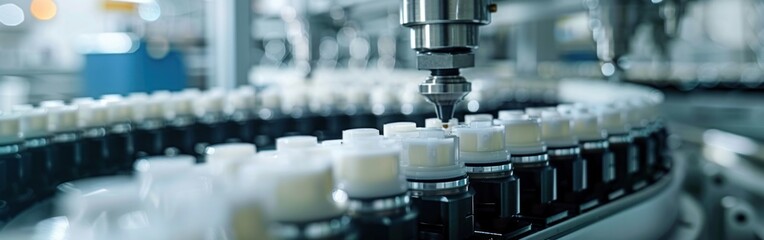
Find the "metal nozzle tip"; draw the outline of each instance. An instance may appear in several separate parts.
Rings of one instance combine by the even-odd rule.
[[[446,123],[452,118],[453,118],[454,110],[454,105],[448,104],[446,104],[434,103],[436,110],[437,117],[443,122]]]

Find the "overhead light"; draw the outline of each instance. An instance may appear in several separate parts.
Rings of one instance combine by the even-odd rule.
[[[16,4],[9,3],[7,4],[0,5],[0,24],[8,26],[16,26],[22,23],[25,19],[24,13],[22,9]]]
[[[55,17],[57,13],[57,7],[56,3],[52,0],[32,0],[30,7],[30,11],[33,17],[39,20],[49,20]]]

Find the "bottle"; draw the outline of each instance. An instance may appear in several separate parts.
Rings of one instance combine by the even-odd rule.
[[[497,120],[496,123],[505,127],[505,133],[506,145],[512,155],[511,159],[514,169],[515,176],[520,179],[520,219],[532,222],[535,226],[545,227],[567,218],[569,214],[568,210],[553,203],[557,200],[557,170],[550,165],[546,146],[542,139],[540,120],[526,115],[519,119],[505,120]]]
[[[334,181],[331,161],[328,155],[309,154],[305,151],[284,151],[278,150],[278,158],[267,158],[259,159],[242,169],[240,176],[257,176],[256,179],[249,180],[252,186],[258,186],[263,196],[268,196],[264,205],[270,220],[274,223],[269,229],[277,239],[355,239],[355,233],[350,220],[345,211],[345,207],[347,196],[341,191],[337,191],[337,187]]]
[[[36,199],[41,199],[51,195],[55,186],[53,180],[51,167],[55,158],[52,152],[51,146],[52,136],[48,130],[48,114],[45,109],[38,108],[36,109],[29,109],[18,112],[20,116],[20,129],[21,133],[24,138],[24,146],[28,154],[29,158],[30,171],[28,173],[31,178],[30,183],[31,189],[34,193]]]
[[[48,110],[48,129],[53,135],[51,148],[53,153],[56,157],[50,168],[53,172],[54,183],[61,183],[73,180],[82,177],[80,169],[82,162],[82,152],[81,133],[77,127],[78,121],[77,107],[49,103],[46,105],[44,101],[42,105]]]
[[[116,163],[111,161],[106,140],[106,136],[108,121],[108,116],[107,109],[104,103],[92,101],[80,102],[78,108],[78,127],[81,132],[81,138],[82,160],[80,168],[83,177],[98,176],[107,174],[106,170],[107,166]]]
[[[458,139],[453,136],[446,136],[442,129],[418,129],[414,131],[399,134],[395,140],[399,142],[402,149],[401,164],[407,179],[409,192],[412,198],[412,204],[420,210],[419,220],[419,239],[464,239],[474,236],[474,190],[469,187],[469,181],[462,161],[458,157]]]
[[[629,131],[630,127],[626,121],[622,112],[616,109],[609,107],[603,107],[598,110],[598,118],[608,135],[609,148],[614,154],[616,173],[615,171],[614,187],[611,191],[609,199],[611,201],[617,198],[633,191],[633,187],[635,176],[638,170],[638,163],[635,146],[633,144],[633,139]]]
[[[581,149],[581,156],[587,160],[587,181],[591,194],[597,197],[602,204],[608,201],[611,190],[616,189],[613,184],[616,175],[614,154],[610,151],[606,132],[601,126],[596,115],[589,113],[587,109],[580,109],[570,113],[572,120],[571,128],[573,132],[579,140],[579,145]]]
[[[19,115],[11,113],[0,114],[0,221],[5,221],[25,208],[31,199],[33,193],[29,188],[29,180],[33,176],[28,176],[29,171],[28,157],[24,147],[24,141],[21,135],[20,122]]]
[[[196,135],[196,144],[195,149],[196,155],[203,155],[206,146],[225,142],[226,138],[225,124],[226,116],[224,113],[225,93],[222,89],[211,89],[202,93],[199,99],[197,99],[194,105],[197,121],[194,128]]]
[[[465,163],[465,168],[470,180],[470,187],[475,190],[475,226],[478,231],[490,233],[486,237],[505,239],[516,237],[531,230],[531,224],[514,218],[514,216],[520,213],[520,182],[513,174],[513,169],[511,161],[511,156],[505,145],[505,127],[493,125],[489,119],[488,121],[472,121],[466,125],[454,127],[453,132],[459,139],[459,156]]]
[[[104,170],[106,174],[113,174],[119,172],[125,172],[130,170],[133,164],[133,158],[135,155],[134,141],[132,133],[133,129],[132,118],[132,106],[125,99],[117,95],[110,97],[104,96],[101,100],[105,103],[107,110],[107,114],[108,124],[106,138],[106,144],[109,155],[109,163]]]
[[[626,117],[626,122],[631,126],[630,133],[632,137],[635,151],[634,155],[635,155],[638,163],[637,172],[634,181],[634,190],[638,190],[645,187],[647,183],[652,181],[653,171],[655,164],[655,142],[649,137],[650,133],[650,129],[648,127],[648,120],[645,114],[644,104],[638,99],[634,99],[634,101],[627,101],[617,103],[618,108],[622,111]]]
[[[256,126],[258,130],[256,131],[259,133],[255,139],[255,145],[260,146],[266,149],[274,147],[276,139],[284,136],[283,134],[287,132],[291,118],[285,117],[281,109],[281,96],[276,88],[267,88],[257,95],[261,104],[259,109],[257,109],[257,116],[262,124]]]
[[[196,120],[193,108],[193,101],[199,98],[200,94],[197,89],[187,89],[181,92],[172,94],[165,106],[166,111],[164,117],[168,126],[164,128],[164,135],[169,140],[164,143],[165,152],[193,156],[196,154],[195,149],[196,138],[194,128]]]
[[[407,192],[406,180],[399,165],[400,155],[400,148],[390,141],[383,138],[377,129],[360,128],[343,131],[343,144],[339,147],[332,148],[333,156],[333,167],[334,175],[340,190],[344,191],[348,197],[347,203],[349,215],[358,231],[358,239],[417,239],[417,212],[411,205],[411,200]]]
[[[165,126],[165,121],[164,117],[165,111],[165,103],[168,102],[169,96],[167,92],[159,92],[150,96],[144,93],[133,93],[128,96],[128,100],[132,108],[132,115],[134,127],[133,135],[135,151],[135,155],[134,159],[141,158],[146,156],[163,155],[165,138],[162,130]]]
[[[254,89],[248,86],[242,86],[228,94],[226,98],[225,111],[228,120],[225,124],[227,140],[229,142],[237,142],[254,143],[256,134],[256,124],[260,124],[256,120],[254,109],[256,108],[255,93]]]
[[[556,169],[557,173],[558,199],[559,203],[568,207],[571,215],[575,215],[595,207],[599,204],[599,200],[590,194],[588,182],[587,160],[581,157],[579,143],[579,139],[571,132],[571,120],[568,116],[564,116],[556,111],[542,111],[541,125],[542,139],[547,146],[547,152],[550,164]]]

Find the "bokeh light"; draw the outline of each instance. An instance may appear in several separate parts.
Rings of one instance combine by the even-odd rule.
[[[25,18],[23,10],[16,4],[9,3],[7,4],[0,5],[0,24],[8,26],[16,26],[22,23]]]
[[[32,16],[39,20],[49,20],[55,17],[57,13],[57,7],[56,3],[52,0],[32,0],[31,4],[30,9]]]

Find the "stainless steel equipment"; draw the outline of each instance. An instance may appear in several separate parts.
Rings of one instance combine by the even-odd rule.
[[[417,53],[417,69],[422,70],[428,70],[432,73],[419,86],[419,91],[427,100],[435,105],[438,117],[445,123],[452,118],[455,106],[471,91],[471,84],[458,72],[462,68],[474,67],[474,50],[478,47],[479,27],[491,23],[490,15],[498,9],[490,0],[403,0],[401,7],[401,25],[411,29],[411,46]]]

